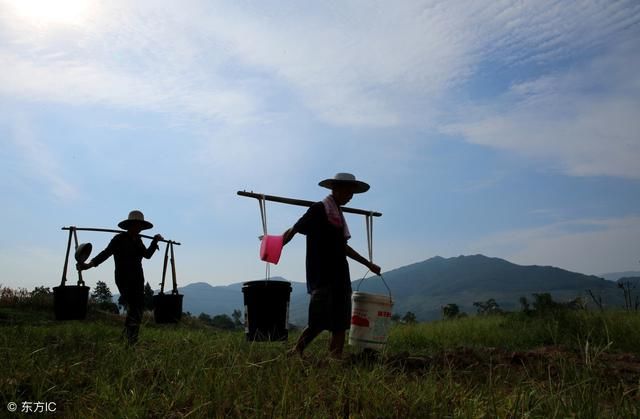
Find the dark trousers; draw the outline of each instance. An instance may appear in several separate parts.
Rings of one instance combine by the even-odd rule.
[[[351,289],[335,289],[321,288],[313,291],[310,298],[308,314],[308,328],[319,331],[328,330],[332,332],[339,332],[344,331],[350,328],[351,312]]]
[[[144,297],[143,293],[128,293],[125,299],[127,310],[124,327],[124,334],[129,344],[133,345],[137,342],[144,309]]]

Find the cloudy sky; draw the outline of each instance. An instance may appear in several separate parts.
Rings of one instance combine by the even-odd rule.
[[[55,286],[61,279],[67,237],[61,226],[114,228],[133,209],[140,209],[155,226],[152,231],[183,243],[175,249],[179,285],[201,281],[224,284],[261,278],[266,268],[257,256],[261,226],[257,200],[236,196],[238,189],[311,200],[321,200],[327,192],[316,183],[345,170],[372,184],[370,192],[355,197],[349,206],[383,212],[374,222],[374,259],[385,271],[437,255],[446,257],[480,253],[522,264],[552,265],[588,274],[640,269],[640,2],[628,1],[329,1],[320,2],[187,0],[183,1],[0,0],[0,164],[3,169],[0,249],[1,285],[14,287]],[[298,281],[304,281],[304,239],[297,236],[270,273]],[[281,233],[303,213],[304,208],[272,203],[267,205],[268,232]],[[353,247],[367,254],[364,218],[348,215]],[[113,287],[111,261],[84,274],[89,286],[102,279]],[[144,262],[147,279],[155,288],[161,277],[162,254]],[[97,253],[109,242],[109,234],[79,233],[80,242],[92,242]],[[366,269],[352,262],[352,277],[362,276]]]

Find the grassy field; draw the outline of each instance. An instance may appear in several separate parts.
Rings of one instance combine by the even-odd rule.
[[[375,418],[518,417],[537,418],[636,418],[640,417],[640,315],[622,312],[593,313],[568,311],[540,317],[517,315],[470,318],[394,327],[386,350],[376,360],[357,355],[351,347],[343,363],[326,359],[328,339],[324,334],[310,348],[307,359],[288,358],[283,354],[297,336],[291,336],[289,343],[248,343],[241,332],[222,332],[194,324],[156,326],[150,320],[143,328],[139,345],[128,349],[121,340],[121,317],[93,312],[87,321],[53,322],[51,313],[35,310],[0,307],[0,391],[2,398],[0,417],[34,416],[19,413],[23,402],[56,402],[55,417],[156,418],[209,417]],[[10,414],[5,408],[10,401],[18,404],[18,413]]]

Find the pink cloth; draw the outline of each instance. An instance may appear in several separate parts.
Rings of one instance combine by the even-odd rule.
[[[337,227],[342,227],[344,231],[344,235],[347,240],[351,237],[348,226],[341,210],[335,201],[332,195],[328,195],[322,202],[324,206],[326,214],[328,219],[331,224]]]

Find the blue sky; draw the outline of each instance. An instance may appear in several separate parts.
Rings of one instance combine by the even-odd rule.
[[[235,196],[238,189],[311,200],[321,200],[327,192],[316,183],[344,170],[371,184],[370,192],[355,197],[350,206],[383,212],[374,225],[374,259],[385,271],[437,255],[446,257],[480,253],[522,264],[552,265],[588,274],[639,269],[640,245],[640,4],[636,1],[377,1],[313,2],[123,1],[61,0],[54,3],[43,0],[0,0],[0,163],[3,169],[0,249],[1,285],[14,287],[55,286],[60,282],[66,241],[62,225],[113,228],[133,209],[140,209],[156,227],[151,231],[184,243],[175,249],[179,284],[204,281],[215,285],[257,279],[264,275],[264,265],[258,258],[260,223],[257,201]],[[286,248],[280,263],[270,271],[291,280],[304,281],[304,240],[298,237]],[[270,203],[267,208],[269,232],[281,233],[301,216],[303,208]],[[364,218],[349,215],[353,247],[366,254]],[[111,261],[84,275],[90,286],[100,279],[113,286]],[[161,277],[162,255],[145,262],[146,279],[155,287]],[[111,237],[97,233],[81,233],[79,239],[101,250]],[[365,273],[364,267],[351,263],[353,278]]]

